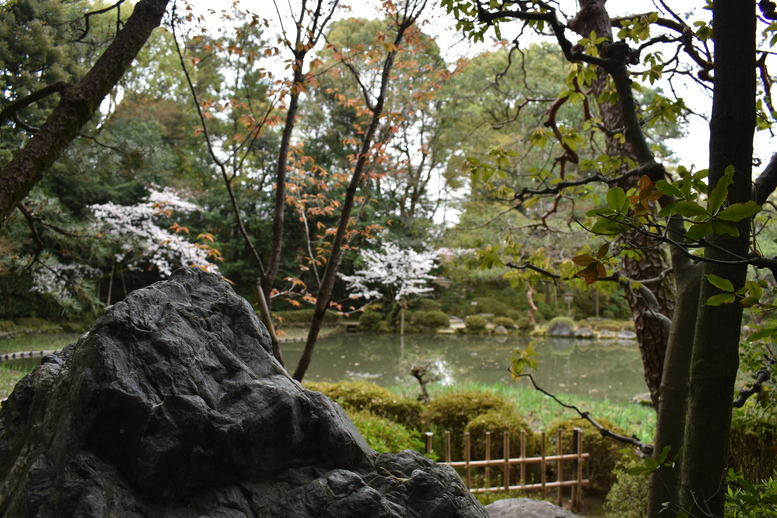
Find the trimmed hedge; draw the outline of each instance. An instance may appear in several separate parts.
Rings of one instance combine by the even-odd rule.
[[[465,326],[466,330],[473,332],[481,332],[485,330],[487,326],[488,322],[486,318],[482,316],[478,315],[471,315],[465,318]]]
[[[380,453],[397,453],[404,450],[410,449],[423,452],[423,443],[420,439],[417,432],[413,433],[404,426],[384,417],[378,416],[370,412],[359,411],[355,412],[347,412],[349,417],[370,447]]]
[[[363,381],[346,381],[338,383],[318,382],[306,382],[305,386],[310,389],[321,392],[342,406],[348,412],[369,412],[375,415],[389,419],[410,429],[416,430],[420,429],[423,406],[418,401],[395,394],[386,389],[375,384]]]
[[[478,416],[493,411],[507,413],[511,411],[511,404],[502,397],[488,392],[469,391],[442,395],[433,397],[423,413],[423,422],[429,427],[433,428],[440,435],[446,431],[450,431],[452,448],[456,451],[463,451],[463,434],[468,423]]]
[[[573,452],[573,428],[580,428],[583,434],[582,441],[583,451],[591,455],[584,463],[583,476],[590,481],[589,488],[604,492],[609,491],[616,479],[615,469],[618,464],[626,463],[633,459],[635,454],[626,452],[623,445],[613,439],[602,436],[596,428],[587,421],[583,420],[561,421],[553,424],[547,431],[546,436],[555,447],[557,440],[557,430],[562,428],[562,448],[565,453]],[[597,420],[603,427],[621,435],[628,435],[623,429],[606,420]],[[565,478],[569,479],[572,475],[572,462],[564,463]]]

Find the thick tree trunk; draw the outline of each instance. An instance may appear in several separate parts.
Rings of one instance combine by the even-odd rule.
[[[2,226],[17,206],[40,180],[45,172],[53,164],[76,137],[81,129],[92,117],[105,97],[119,81],[147,40],[154,28],[158,27],[169,0],[141,0],[135,6],[133,13],[103,54],[78,85],[65,91],[59,103],[36,134],[0,173],[0,226]]]
[[[642,357],[645,377],[654,408],[658,408],[659,396],[668,337],[661,323],[657,320],[651,318],[645,303],[635,291],[627,290],[626,295],[635,323],[635,328]],[[668,268],[666,259],[660,247],[650,246],[645,235],[637,233],[623,238],[642,251],[643,256],[637,259],[627,257],[622,264],[622,274],[633,280],[653,279],[661,276]],[[582,36],[587,37],[594,31],[600,37],[613,41],[610,17],[602,0],[583,0],[578,15],[570,23],[570,28]],[[668,282],[657,282],[647,286],[655,295],[662,313],[671,318],[674,308],[674,296]],[[598,105],[604,126],[611,129],[624,127],[623,111],[619,103],[613,104],[606,102]],[[608,138],[606,142],[606,152],[610,155],[639,162],[646,159],[637,156],[630,141],[622,144],[619,139]],[[606,86],[609,73],[600,68],[592,88],[594,96],[598,97]],[[639,179],[635,177],[629,179],[619,186],[625,190],[636,186]],[[629,165],[624,163],[623,170],[627,170]]]
[[[686,429],[682,470],[682,504],[692,515],[722,517],[724,509],[726,456],[738,360],[742,307],[739,303],[716,306],[703,305],[709,297],[719,292],[706,278],[702,279],[699,315],[696,327],[689,394],[688,421]],[[754,1],[716,0],[713,5],[714,44],[715,57],[713,105],[711,123],[709,185],[712,190],[729,165],[735,167],[734,182],[729,188],[728,199],[729,203],[743,203],[751,198],[753,135],[755,126],[756,58],[756,22]],[[749,245],[749,220],[738,224],[740,237],[714,235],[709,238],[710,245],[705,250],[705,257],[726,261],[746,258]],[[735,290],[744,285],[747,266],[705,263],[704,275],[714,274],[732,282]]]
[[[656,434],[654,440],[654,457],[660,455],[665,448],[669,447],[669,459],[675,459],[675,467],[662,466],[651,476],[649,484],[648,509],[648,516],[652,518],[673,518],[677,513],[676,506],[663,507],[666,502],[675,504],[680,502],[679,481],[679,472],[681,468],[681,453],[686,420],[689,374],[695,327],[688,324],[695,322],[697,318],[701,273],[701,265],[689,261],[680,250],[673,250],[672,254],[676,285],[676,307],[672,320],[672,324],[663,369],[661,385],[661,401],[658,409]]]

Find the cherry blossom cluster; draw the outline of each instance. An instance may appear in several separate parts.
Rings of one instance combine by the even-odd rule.
[[[383,242],[379,250],[363,250],[360,255],[366,266],[352,275],[339,275],[347,282],[351,298],[375,299],[384,296],[378,288],[382,286],[394,293],[394,299],[398,301],[406,299],[412,295],[419,295],[434,290],[427,286],[427,282],[435,277],[429,273],[436,265],[438,251],[430,251],[418,252],[410,248],[402,248],[395,242]]]
[[[177,266],[196,266],[208,271],[217,271],[217,267],[208,260],[208,254],[206,249],[192,242],[184,235],[159,226],[160,221],[174,213],[185,214],[200,210],[196,205],[182,198],[179,193],[169,188],[161,190],[152,189],[145,201],[129,206],[118,205],[111,202],[89,206],[95,218],[97,230],[118,242],[119,252],[115,254],[116,262],[126,262],[129,267],[137,267],[142,263],[149,263],[157,269],[162,277],[168,277]]]

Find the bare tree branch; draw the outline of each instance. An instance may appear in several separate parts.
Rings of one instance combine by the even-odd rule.
[[[577,412],[581,418],[586,420],[597,429],[602,436],[611,438],[623,443],[632,445],[638,448],[643,455],[651,456],[653,452],[653,445],[644,443],[635,435],[629,437],[618,434],[606,428],[600,424],[591,416],[590,412],[580,410],[577,406],[564,403],[557,397],[553,394],[539,387],[534,379],[532,374],[517,374],[510,370],[513,377],[525,377],[529,379],[536,390],[552,398],[557,403],[563,407]]]

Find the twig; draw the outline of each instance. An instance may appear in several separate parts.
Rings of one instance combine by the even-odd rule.
[[[632,445],[638,448],[642,454],[648,456],[652,455],[654,449],[653,445],[644,443],[634,435],[630,437],[618,434],[604,427],[591,417],[589,412],[580,410],[577,406],[564,403],[557,397],[553,394],[539,387],[534,379],[532,374],[516,374],[510,369],[508,369],[514,377],[525,377],[529,379],[533,385],[534,389],[550,397],[560,405],[565,408],[576,411],[581,418],[586,420],[597,429],[602,436],[611,438],[624,443]]]

